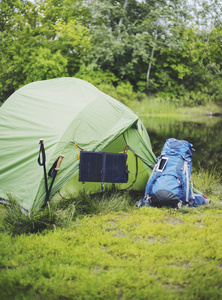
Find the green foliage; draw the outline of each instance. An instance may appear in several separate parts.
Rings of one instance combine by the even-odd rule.
[[[27,1],[16,0],[18,1],[2,1],[0,4],[2,20],[0,23],[0,43],[1,47],[0,60],[0,66],[1,70],[0,79],[0,101],[3,101],[17,89],[27,83],[33,81],[66,76],[73,76],[80,66],[82,54],[90,49],[91,42],[88,30],[81,22],[84,19],[76,12],[71,19],[70,12],[78,7],[79,11],[86,13],[87,9],[82,9],[84,5],[78,5],[79,1],[76,3],[67,0],[63,2],[59,1],[41,1],[34,3]],[[70,10],[66,9],[68,4]]]
[[[81,65],[81,56],[83,56],[85,52],[88,52],[91,48],[91,37],[89,34],[88,29],[79,22],[75,20],[71,20],[68,22],[60,21],[56,23],[54,27],[56,36],[53,42],[54,43],[53,47],[60,50],[67,62],[66,66],[68,70],[68,75],[73,76],[77,72]]]
[[[33,53],[30,57],[30,61],[24,69],[23,73],[26,74],[26,78],[24,83],[26,84],[34,81],[43,80],[60,77],[64,77],[68,75],[67,70],[67,59],[61,55],[60,50],[55,53],[51,53],[50,49],[44,48],[39,48],[37,53]]]
[[[125,104],[128,104],[130,100],[131,101],[135,101],[138,97],[137,93],[134,92],[133,87],[128,81],[119,81],[117,77],[112,73],[109,71],[105,71],[105,72],[100,69],[96,68],[92,65],[89,66],[82,66],[79,71],[79,72],[75,74],[75,77],[85,80],[91,83],[105,93]]]
[[[1,31],[0,40],[1,47],[0,58],[0,67],[1,71],[0,76],[0,101],[5,100],[5,97],[8,97],[14,90],[19,88],[19,86],[24,84],[25,78],[23,71],[25,65],[29,63],[32,53],[35,52],[39,45],[39,38],[32,35],[33,33],[32,29],[30,25],[25,25],[26,21],[27,21],[19,4],[20,1],[16,1],[14,6],[12,5],[10,11],[17,11],[17,14],[13,16],[11,22],[7,22],[7,15],[3,16],[8,26],[4,27],[3,31]],[[6,4],[10,7],[10,2]]]
[[[81,69],[75,74],[75,77],[85,80],[89,82],[99,88],[100,85],[102,85],[106,84],[110,86],[110,88],[114,88],[113,84],[116,84],[118,80],[118,79],[114,74],[109,71],[105,71],[105,72],[93,65],[89,65],[87,66],[83,65],[79,68]]]
[[[172,1],[159,0],[155,1],[132,1],[70,0],[41,0],[33,2],[20,0],[12,1],[3,0],[0,4],[0,101],[4,102],[9,95],[25,84],[32,81],[64,76],[79,76],[108,91],[113,95],[117,95],[122,102],[127,103],[127,99],[134,99],[142,97],[133,95],[132,90],[142,93],[155,94],[159,98],[169,98],[178,105],[193,106],[206,103],[210,100],[218,104],[222,102],[221,95],[221,38],[220,13],[221,5],[217,2],[208,4],[205,2],[197,4],[194,18],[190,15],[188,6],[182,0]],[[195,20],[201,21],[202,27],[196,26]],[[112,83],[116,88],[106,85]],[[212,26],[209,31],[209,21]]]
[[[85,51],[91,47],[90,40],[90,36],[89,36],[87,28],[80,24],[78,24],[75,20],[71,20],[67,23],[62,22],[64,21],[60,21],[55,25],[55,29],[59,43],[61,43],[64,50],[71,50],[74,52],[78,53],[84,51]]]
[[[133,91],[133,86],[128,82],[120,82],[115,89],[113,86],[107,84],[103,84],[99,86],[100,90],[108,94],[119,101],[129,106],[131,102],[136,102],[134,101],[138,99],[138,95]]]

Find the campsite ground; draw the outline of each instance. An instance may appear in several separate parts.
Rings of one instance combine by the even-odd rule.
[[[203,170],[193,173],[192,178],[195,186],[209,196],[212,201],[209,205],[204,205],[197,208],[190,208],[184,207],[180,210],[165,208],[160,209],[147,207],[141,208],[135,207],[135,203],[143,194],[120,193],[116,191],[105,194],[103,198],[96,196],[81,195],[70,202],[59,206],[52,204],[43,211],[24,217],[14,202],[8,209],[0,206],[0,299],[112,299],[196,299],[222,299],[222,240],[221,236],[222,220],[222,189],[221,176],[208,171]],[[149,113],[178,113],[170,104],[163,106],[158,102]],[[219,112],[216,106],[207,107],[192,109],[197,114],[205,114],[209,112]],[[147,111],[147,103],[134,103],[134,111],[140,110]],[[187,108],[184,108],[180,115],[186,115]]]
[[[44,216],[32,215],[25,219],[17,210],[1,208],[0,239],[0,281],[1,299],[149,299],[222,299],[222,241],[221,237],[222,219],[222,194],[221,179],[211,174],[196,173],[193,178],[196,186],[203,189],[212,186],[209,191],[212,200],[211,204],[195,208],[169,209],[165,208],[161,209],[145,207],[137,209],[133,203],[142,195],[116,192],[109,193],[102,199],[81,194],[82,200],[77,203],[77,198],[67,207],[54,208],[53,203]],[[48,228],[38,233],[27,233],[42,226],[42,221]]]
[[[221,237],[222,215],[221,207],[215,204],[199,209],[185,209],[181,211],[169,209],[146,208],[100,214],[86,216],[76,220],[66,228],[58,228],[38,234],[19,235],[13,237],[5,232],[0,233],[0,250],[1,254],[0,269],[0,277],[1,299],[150,299],[222,299],[222,242]]]

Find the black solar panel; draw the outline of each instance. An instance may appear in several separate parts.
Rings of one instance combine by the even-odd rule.
[[[126,162],[127,160],[127,154],[123,153],[113,153],[99,152],[81,151],[80,154],[79,177],[79,181],[90,182],[99,182],[122,183],[126,183],[128,180],[128,173],[129,173]]]

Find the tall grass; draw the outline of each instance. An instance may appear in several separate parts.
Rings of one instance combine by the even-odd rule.
[[[192,174],[192,181],[196,189],[203,192],[203,194],[208,195],[209,195],[214,199],[218,199],[222,202],[222,175],[218,173],[215,167],[210,170],[207,170],[201,169],[197,171]]]
[[[120,82],[115,88],[110,82],[106,83],[104,82],[96,86],[100,89],[100,90],[111,96],[121,102],[125,104],[130,108],[137,114],[146,116],[149,115],[166,115],[166,114],[175,116],[179,114],[184,115],[199,115],[218,114],[222,114],[222,110],[221,106],[217,105],[209,96],[201,92],[196,93],[187,91],[184,95],[177,96],[167,93],[158,93],[155,95],[148,95],[143,92],[134,92],[132,85],[128,82]]]
[[[129,211],[135,203],[138,200],[142,197],[142,193],[130,191],[121,191],[113,189],[115,190],[108,190],[104,193],[92,194],[85,192],[80,192],[77,196],[66,199],[62,199],[58,201],[53,200],[49,202],[45,208],[32,211],[26,215],[23,212],[18,202],[14,199],[9,199],[8,204],[2,212],[2,228],[12,235],[34,233],[39,233],[46,229],[54,229],[57,227],[67,227],[75,220],[89,214],[93,214],[106,213],[120,211]]]
[[[164,115],[168,115],[169,117],[172,115],[176,115],[177,113],[177,105],[174,104],[176,103],[171,102],[170,99],[166,99],[150,97],[147,97],[142,99],[142,101],[137,101],[131,102],[129,103],[129,107],[137,114],[141,116],[159,115],[163,114]]]
[[[103,213],[104,214],[121,211],[122,212],[128,212],[136,209],[135,204],[137,201],[143,197],[144,192],[126,191],[111,189],[103,193],[91,194],[84,192],[79,193],[77,196],[67,199],[55,200],[50,201],[44,209],[41,209],[30,212],[27,216],[22,213],[20,205],[14,200],[10,198],[9,203],[11,205],[6,205],[5,209],[1,216],[2,218],[2,229],[13,235],[33,233],[39,233],[47,229],[53,229],[67,227],[78,219],[86,215],[91,215]],[[222,210],[221,200],[222,202],[222,179],[221,175],[216,173],[214,169],[211,171],[200,170],[192,174],[192,179],[194,186],[212,200],[211,206]],[[204,209],[207,207],[203,206],[197,209]],[[191,210],[187,209],[192,212],[193,207]]]

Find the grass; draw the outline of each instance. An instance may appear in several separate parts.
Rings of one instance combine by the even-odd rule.
[[[198,120],[198,116],[218,114],[222,114],[222,109],[220,106],[213,103],[208,103],[204,105],[200,105],[193,107],[188,107],[174,103],[169,100],[164,99],[156,97],[145,97],[141,101],[137,101],[127,102],[127,105],[137,114],[142,117],[153,116],[162,116],[170,118],[179,118],[182,120],[192,120],[194,115]]]
[[[1,299],[180,299],[222,299],[222,241],[221,237],[222,219],[222,195],[221,178],[213,172],[207,172],[203,170],[193,174],[193,181],[197,188],[202,188],[212,200],[211,204],[193,208],[184,207],[180,210],[167,208],[160,209],[147,207],[137,208],[134,203],[143,195],[139,193],[111,190],[104,194],[90,195],[83,193],[75,198],[51,204],[44,211],[40,210],[24,217],[16,203],[11,200],[11,206],[0,210],[1,221],[0,244],[0,283]]]
[[[221,271],[222,261],[220,233],[222,210],[207,208],[193,212],[187,212],[165,209],[143,208],[135,209],[130,212],[117,212],[87,216],[77,220],[65,230],[58,228],[52,231],[46,231],[41,234],[22,235],[13,237],[5,233],[1,233],[1,261],[0,265],[1,273],[0,287],[2,299],[150,299],[221,299]]]
[[[200,105],[195,107],[186,107],[180,108],[179,107],[178,112],[183,114],[200,115],[209,115],[209,116],[213,115],[222,114],[222,109],[220,106],[213,103],[210,104],[208,103],[204,105]]]
[[[69,199],[63,199],[59,201],[50,201],[46,207],[46,208],[33,211],[27,215],[22,212],[18,202],[13,199],[9,199],[10,205],[6,205],[4,209],[0,212],[0,216],[2,220],[0,224],[0,228],[13,236],[20,234],[40,233],[46,229],[53,229],[57,227],[61,227],[63,228],[69,226],[77,218],[81,218],[86,215],[91,214],[106,213],[120,211],[128,211],[132,209],[132,203],[135,204],[135,200],[137,201],[143,196],[141,192],[125,191],[114,190],[108,190],[103,193],[93,194],[89,194],[85,192],[82,192],[78,195]]]
[[[136,92],[133,91],[133,87],[128,83],[121,82],[115,87],[111,84],[102,82],[104,83],[97,85],[95,81],[91,83],[95,84],[102,91],[109,95],[128,106],[131,109],[138,115],[145,117],[150,116],[159,116],[166,115],[179,118],[177,116],[186,120],[189,118],[192,120],[192,116],[222,114],[222,109],[220,104],[215,102],[212,97],[204,93],[200,92],[195,93],[187,91],[183,96],[183,93],[179,96],[163,93],[158,93],[155,95],[146,95],[146,93]],[[91,80],[88,77],[87,80]]]
[[[193,173],[191,179],[196,189],[200,191],[204,194],[209,196],[213,200],[219,200],[219,198],[222,204],[222,175],[217,173],[217,169],[213,168],[211,170],[207,170],[201,169]]]

